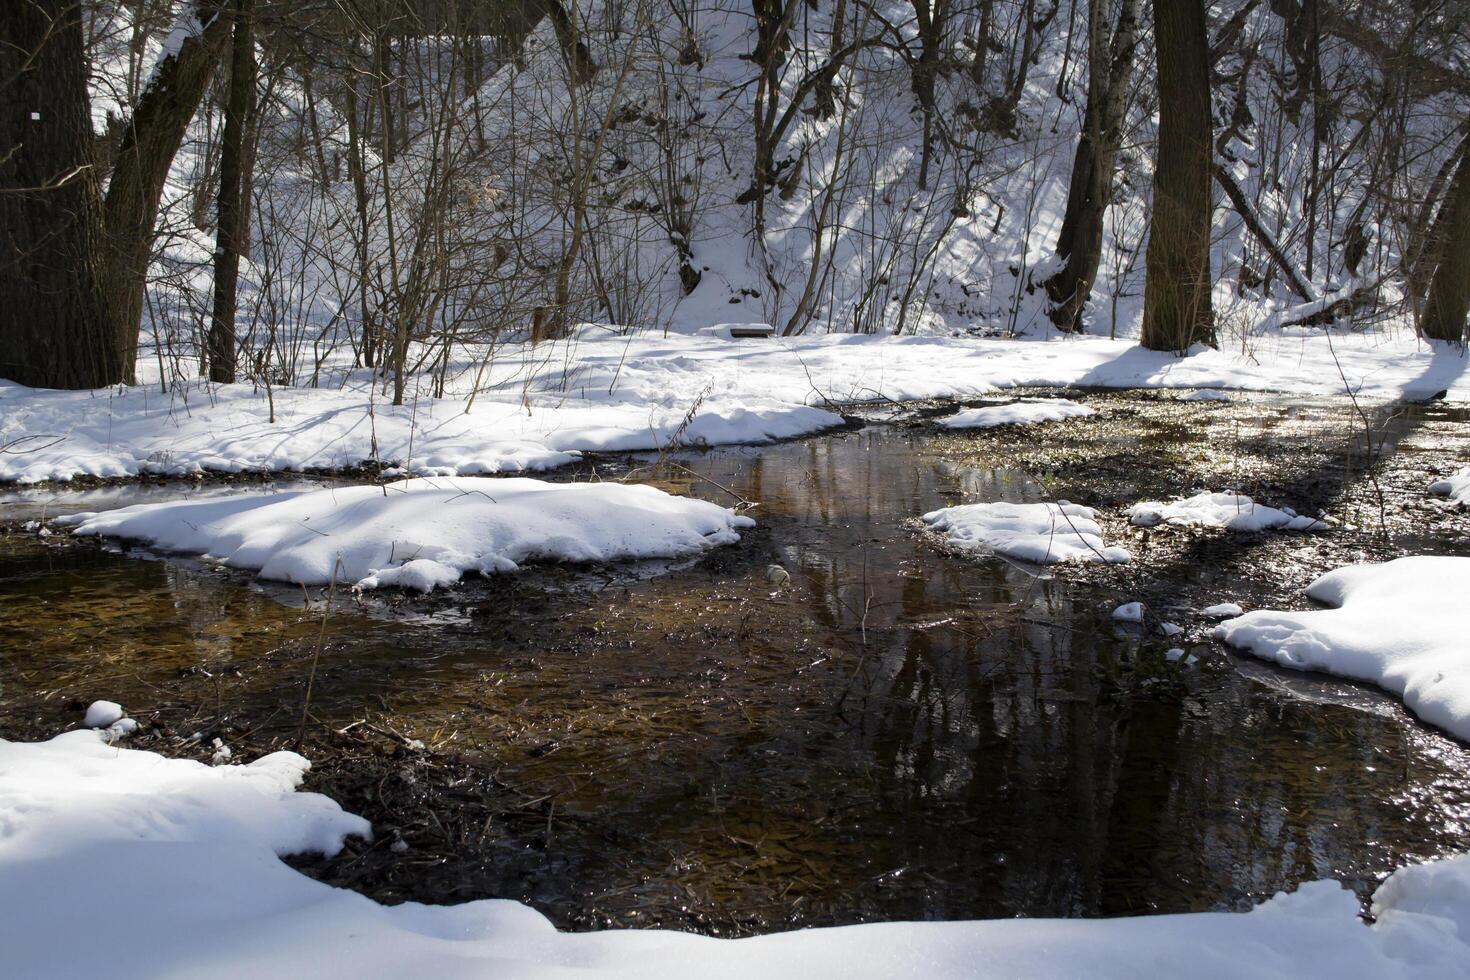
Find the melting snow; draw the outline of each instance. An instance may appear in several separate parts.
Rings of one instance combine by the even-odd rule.
[[[1470,657],[1467,653],[1470,619],[1463,604],[1470,593],[1470,557],[1418,556],[1383,563],[1344,566],[1317,578],[1307,589],[1308,597],[1337,608],[1305,611],[1254,611],[1217,625],[1214,635],[1259,657],[1293,669],[1316,670],[1373,683],[1401,697],[1407,707],[1420,718],[1470,741]]]
[[[1111,614],[1113,619],[1123,622],[1134,623],[1142,622],[1144,615],[1144,608],[1142,602],[1132,601],[1118,606]]]
[[[75,533],[140,541],[166,550],[206,556],[233,567],[256,571],[263,578],[318,585],[333,581],[365,588],[398,586],[426,591],[458,581],[463,574],[507,572],[528,561],[580,562],[685,557],[740,540],[738,531],[755,523],[713,503],[671,495],[653,487],[610,483],[557,484],[522,478],[469,478],[411,479],[382,486],[353,486],[310,491],[241,495],[131,506],[113,511],[72,515],[57,522],[75,526]]]
[[[985,428],[1009,425],[1031,424],[1092,415],[1096,412],[1088,406],[1062,399],[1019,401],[1014,403],[970,409],[938,420],[941,426],[952,429]]]
[[[1446,478],[1433,482],[1429,488],[1430,493],[1459,501],[1470,502],[1470,466],[1465,466],[1454,474]]]
[[[1167,503],[1148,501],[1133,505],[1129,511],[1130,522],[1136,526],[1151,527],[1166,523],[1171,525],[1216,527],[1234,531],[1258,531],[1272,529],[1307,531],[1325,530],[1328,525],[1322,521],[1298,515],[1289,508],[1278,509],[1255,503],[1250,497],[1229,492],[1206,492],[1195,496]]]
[[[1132,557],[1124,548],[1105,546],[1093,509],[1065,502],[1020,504],[995,502],[950,507],[923,514],[923,520],[934,531],[944,533],[947,545],[961,550],[986,552],[1037,564],[1049,564],[1068,561],[1127,563]]]

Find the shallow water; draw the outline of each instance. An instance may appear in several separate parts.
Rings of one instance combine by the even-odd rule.
[[[309,870],[385,899],[520,898],[571,926],[666,924],[724,934],[877,919],[1113,914],[1239,908],[1305,880],[1335,876],[1365,893],[1394,866],[1470,847],[1470,752],[1368,689],[1241,661],[1213,645],[1194,609],[1217,600],[1300,604],[1299,585],[1334,564],[1436,541],[1449,551],[1470,552],[1462,519],[1432,526],[1395,514],[1388,542],[1368,533],[1377,498],[1364,489],[1349,407],[1331,403],[1170,404],[1118,394],[1093,398],[1101,418],[988,434],[940,434],[921,423],[882,425],[769,447],[597,463],[606,478],[622,473],[728,504],[753,500],[759,526],[739,545],[686,565],[544,570],[473,584],[429,602],[405,597],[333,598],[303,751],[320,761],[313,784],[374,817],[379,843]],[[159,560],[15,533],[0,538],[0,734],[32,736],[73,722],[86,700],[114,696],[176,748],[223,738],[243,756],[293,737],[322,622],[322,598],[184,559]],[[1122,539],[1141,559],[1125,569],[1039,570],[945,554],[913,524],[916,514],[960,501],[1069,499],[1112,508],[1141,497],[1222,487],[1226,481],[1271,503],[1325,509],[1364,531],[1232,541],[1204,534]],[[1409,487],[1427,460],[1451,459],[1463,419],[1435,411],[1379,418],[1377,431],[1417,454],[1402,465]],[[170,485],[74,498],[43,493],[0,499],[6,521],[194,491]],[[1178,640],[1114,625],[1108,611],[1136,597],[1180,624],[1201,665],[1182,671],[1161,658]],[[775,590],[763,574],[771,562],[790,570],[791,586]],[[373,730],[387,747],[345,742]],[[400,837],[411,846],[400,856],[383,845]]]

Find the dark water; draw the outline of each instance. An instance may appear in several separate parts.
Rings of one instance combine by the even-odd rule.
[[[1354,515],[1371,506],[1343,430],[1343,406],[1165,406],[1113,396],[1100,420],[1005,435],[939,435],[920,425],[880,426],[777,446],[684,455],[639,477],[725,503],[752,500],[759,527],[740,545],[686,565],[539,571],[467,586],[430,603],[402,598],[335,599],[317,677],[305,753],[320,759],[317,785],[371,811],[376,777],[423,781],[415,808],[374,814],[381,842],[400,835],[413,846],[399,858],[379,846],[354,855],[358,886],[379,898],[519,897],[571,926],[666,924],[724,933],[878,919],[1110,914],[1240,908],[1307,879],[1338,877],[1363,892],[1404,862],[1470,848],[1470,752],[1366,689],[1241,661],[1213,645],[1195,609],[1218,600],[1300,603],[1299,585],[1345,559],[1398,547],[1350,530],[1319,538],[1136,540],[1115,520],[1106,528],[1141,559],[1124,570],[1038,570],[944,554],[912,524],[918,513],[957,502],[1057,498],[1109,506],[1197,482],[1276,491],[1272,501]],[[0,546],[0,735],[57,728],[91,697],[113,696],[172,736],[219,736],[248,753],[294,734],[321,621],[321,600],[188,560],[150,560],[12,534]],[[425,742],[429,756],[455,759],[455,780],[342,750],[330,733],[369,727]],[[1107,613],[1136,597],[1187,629],[1182,638],[1117,627]],[[131,491],[82,500],[41,495],[4,502],[6,519],[123,503]],[[1394,435],[1424,458],[1451,452],[1415,427]],[[1181,644],[1202,658],[1192,670],[1165,664],[1162,651]],[[790,570],[791,586],[776,590],[764,578],[771,562]],[[468,825],[464,798],[495,797]],[[1464,552],[1462,523],[1438,531]],[[1427,534],[1423,522],[1400,521],[1405,539]]]

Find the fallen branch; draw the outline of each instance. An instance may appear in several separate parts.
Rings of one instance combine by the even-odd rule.
[[[1290,262],[1279,244],[1261,221],[1239,184],[1222,163],[1216,161],[1213,169],[1216,178],[1247,228],[1264,248],[1274,263],[1282,272],[1288,284],[1297,295],[1309,303],[1316,302],[1319,297],[1311,285]]]

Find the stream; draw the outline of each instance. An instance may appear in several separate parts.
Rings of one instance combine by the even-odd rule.
[[[209,493],[324,485],[330,476],[5,490],[0,507],[0,737],[37,739],[75,725],[90,699],[117,699],[144,725],[137,746],[208,760],[224,744],[240,762],[295,743],[315,764],[307,784],[373,820],[376,836],[333,859],[293,859],[306,872],[385,901],[522,900],[568,929],[658,925],[726,935],[876,920],[1115,915],[1247,908],[1279,890],[1329,876],[1364,894],[1403,863],[1470,849],[1470,751],[1372,689],[1240,658],[1215,642],[1198,608],[1228,600],[1250,607],[1304,607],[1303,586],[1337,564],[1417,553],[1470,554],[1470,515],[1427,498],[1423,487],[1467,452],[1463,409],[1377,406],[1364,418],[1346,401],[1254,397],[1186,403],[1158,393],[1075,393],[1100,415],[1033,427],[946,434],[928,421],[949,406],[867,406],[848,429],[771,446],[592,459],[551,479],[636,479],[747,510],[759,523],[739,544],[684,563],[534,568],[428,596],[308,592],[202,562],[24,529],[52,515]],[[947,553],[914,519],[951,503],[1067,499],[1099,508],[1107,539],[1135,551],[1132,565],[1040,568]],[[1120,514],[1132,502],[1228,488],[1340,522],[1326,535],[1130,529]],[[1111,609],[1139,598],[1154,614],[1142,628],[1114,623]],[[1200,658],[1191,668],[1164,661],[1174,645]],[[766,580],[772,563],[790,572],[784,588]],[[312,701],[302,724],[305,682],[315,660]],[[1166,638],[1160,619],[1185,628]]]

